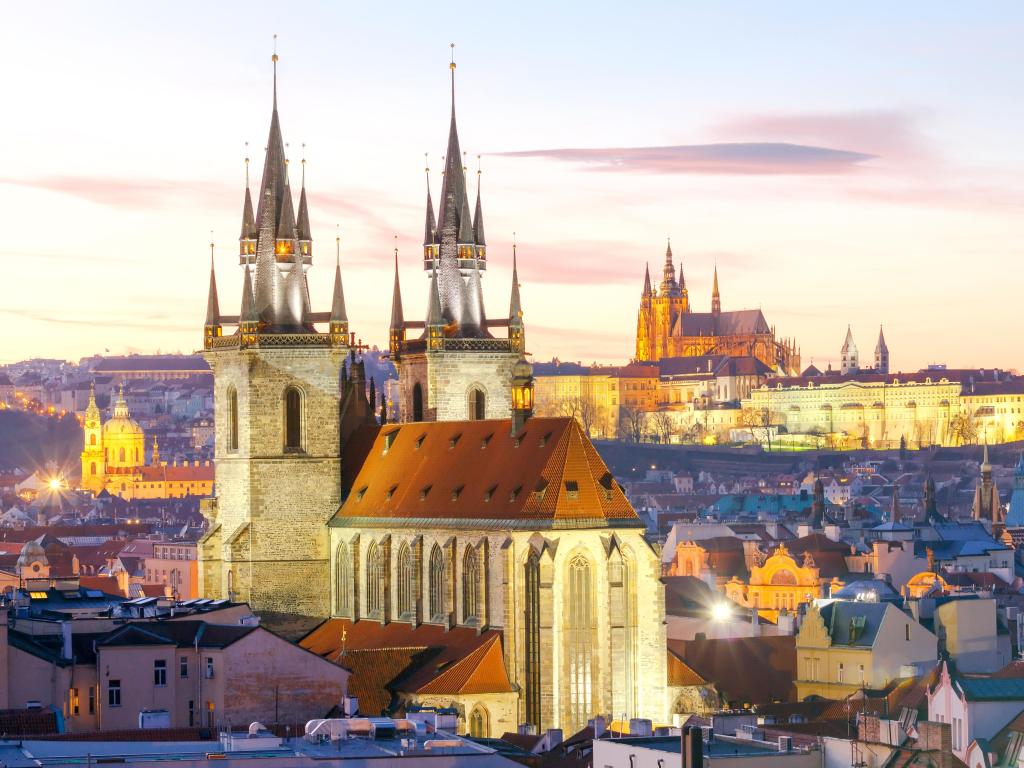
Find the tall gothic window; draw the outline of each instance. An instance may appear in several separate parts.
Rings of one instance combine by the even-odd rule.
[[[489,735],[488,712],[483,706],[478,704],[474,708],[471,713],[469,721],[469,732],[471,737],[476,738],[487,738]]]
[[[481,420],[485,419],[486,409],[486,397],[484,392],[478,388],[474,388],[469,391],[468,402],[468,418],[471,420]]]
[[[300,450],[302,446],[302,394],[296,387],[290,387],[285,390],[284,397],[284,446],[286,450]]]
[[[398,555],[398,612],[401,618],[413,618],[415,609],[416,581],[416,572],[413,554],[407,544],[403,542]]]
[[[92,475],[96,475],[96,470],[97,470],[95,461],[90,464],[90,474]]]
[[[343,616],[351,616],[350,594],[352,585],[351,581],[351,561],[347,544],[343,541],[338,544],[336,555],[336,614]]]
[[[119,460],[122,464],[126,462],[126,455],[125,450],[123,447],[119,449]]]
[[[445,611],[445,575],[444,556],[439,546],[435,544],[432,549],[429,562],[429,612],[431,621],[442,621]]]
[[[233,386],[229,386],[226,396],[227,406],[226,412],[227,426],[227,450],[237,450],[239,445],[238,430],[238,399],[236,390]]]
[[[636,662],[637,603],[635,588],[635,566],[630,557],[624,556],[621,566],[622,570],[622,582],[624,632],[623,677],[625,700],[629,717],[636,716],[638,701]]]
[[[384,592],[386,584],[386,564],[383,550],[376,542],[372,542],[367,553],[366,574],[366,585],[367,613],[369,618],[382,618],[384,610]]]
[[[412,420],[416,422],[423,421],[423,393],[420,383],[416,383],[413,388],[412,397]]]
[[[539,594],[540,576],[539,559],[536,552],[532,551],[525,565],[524,582],[525,589],[524,612],[525,646],[525,694],[526,722],[537,728],[535,732],[540,733],[541,721],[540,701],[541,693],[540,648],[540,615]]]
[[[90,438],[90,445],[96,445],[97,441],[96,435],[91,433]]]
[[[578,554],[569,563],[568,576],[567,608],[565,612],[567,647],[570,720],[570,727],[576,730],[585,726],[592,711],[593,647],[593,604],[592,571],[589,560]]]
[[[463,601],[463,623],[471,623],[479,621],[480,615],[480,573],[479,556],[476,546],[467,546],[463,561],[462,587]]]

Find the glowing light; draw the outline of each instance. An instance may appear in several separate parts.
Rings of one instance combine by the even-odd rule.
[[[59,490],[62,486],[62,482],[60,478],[54,478],[50,479],[48,483],[49,489],[55,491]]]
[[[713,621],[720,622],[727,621],[731,616],[731,610],[728,604],[724,602],[720,602],[713,605],[711,611],[711,617]]]

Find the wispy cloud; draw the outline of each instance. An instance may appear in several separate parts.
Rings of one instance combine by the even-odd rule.
[[[849,173],[877,156],[868,153],[786,142],[736,142],[710,144],[645,147],[543,149],[495,153],[507,157],[542,158],[581,164],[599,171],[665,174],[782,175],[812,175]]]
[[[174,202],[215,206],[228,204],[233,198],[232,192],[238,193],[226,185],[214,182],[162,179],[133,179],[93,176],[52,175],[30,178],[0,177],[0,184],[31,188],[65,194],[97,204],[130,209],[146,209]]]
[[[28,318],[34,321],[62,325],[113,328],[141,329],[165,331],[191,331],[195,329],[195,324],[159,322],[151,322],[160,316],[156,315],[147,317],[148,322],[137,319],[121,320],[111,318],[70,316],[47,310],[40,311],[21,309],[0,309],[0,314],[16,317],[21,319]]]

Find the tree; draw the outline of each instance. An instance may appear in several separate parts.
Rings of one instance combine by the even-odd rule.
[[[748,407],[742,409],[740,414],[739,423],[742,427],[749,429],[753,438],[765,447],[767,451],[771,453],[771,443],[774,427],[778,417],[768,407],[760,408]]]
[[[671,442],[671,438],[675,431],[675,427],[674,420],[668,411],[659,411],[650,415],[650,421],[654,432],[657,436],[660,443],[667,444]]]
[[[648,415],[647,413],[631,406],[620,406],[620,437],[630,442],[640,443],[643,439]]]
[[[807,434],[814,439],[815,447],[816,449],[821,450],[824,446],[826,439],[826,432],[823,426],[814,426],[809,430]]]
[[[978,435],[976,423],[972,413],[965,412],[956,415],[950,421],[949,430],[955,444],[959,445],[975,443]]]
[[[588,437],[591,437],[593,427],[597,419],[599,410],[596,403],[592,397],[587,395],[567,396],[558,401],[556,408],[558,415],[575,418],[580,423]]]

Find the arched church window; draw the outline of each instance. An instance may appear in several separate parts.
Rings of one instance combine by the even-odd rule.
[[[412,420],[416,422],[423,421],[423,394],[421,385],[417,382],[413,387],[412,396]]]
[[[295,387],[288,387],[284,394],[284,449],[289,450],[302,450],[302,393]]]
[[[97,442],[96,435],[91,433],[90,438],[90,445],[95,446]]]
[[[97,468],[95,462],[90,463],[90,474],[95,476],[97,472]]]
[[[227,405],[226,413],[227,427],[227,450],[237,450],[239,445],[238,432],[238,400],[236,388],[232,386],[228,388],[226,397]]]
[[[338,544],[336,555],[336,614],[343,616],[351,615],[350,604],[351,576],[351,564],[348,545],[343,541]]]
[[[486,395],[480,388],[474,388],[469,391],[468,402],[468,418],[471,420],[481,420],[485,419],[486,409]]]
[[[489,719],[487,711],[483,706],[478,704],[472,710],[469,721],[469,732],[471,737],[476,738],[487,738],[489,734],[488,721]]]
[[[126,453],[124,448],[123,447],[119,449],[119,460],[122,464],[125,463],[126,459]]]
[[[399,551],[398,560],[398,611],[401,618],[413,618],[415,608],[416,578],[414,559],[411,551],[407,544],[403,543]]]
[[[372,618],[382,618],[384,609],[384,596],[386,573],[386,567],[383,550],[373,541],[367,554],[366,577],[367,609],[368,616]]]
[[[463,561],[462,585],[463,603],[463,623],[469,623],[477,622],[480,617],[480,576],[479,555],[476,547],[467,546]]]
[[[576,555],[570,562],[568,568],[568,600],[565,614],[567,646],[570,727],[576,730],[585,726],[592,710],[593,648],[593,603],[592,571],[589,561],[581,555]]]
[[[435,544],[431,552],[429,563],[429,610],[431,621],[443,621],[445,610],[445,576],[444,557],[439,546]]]

